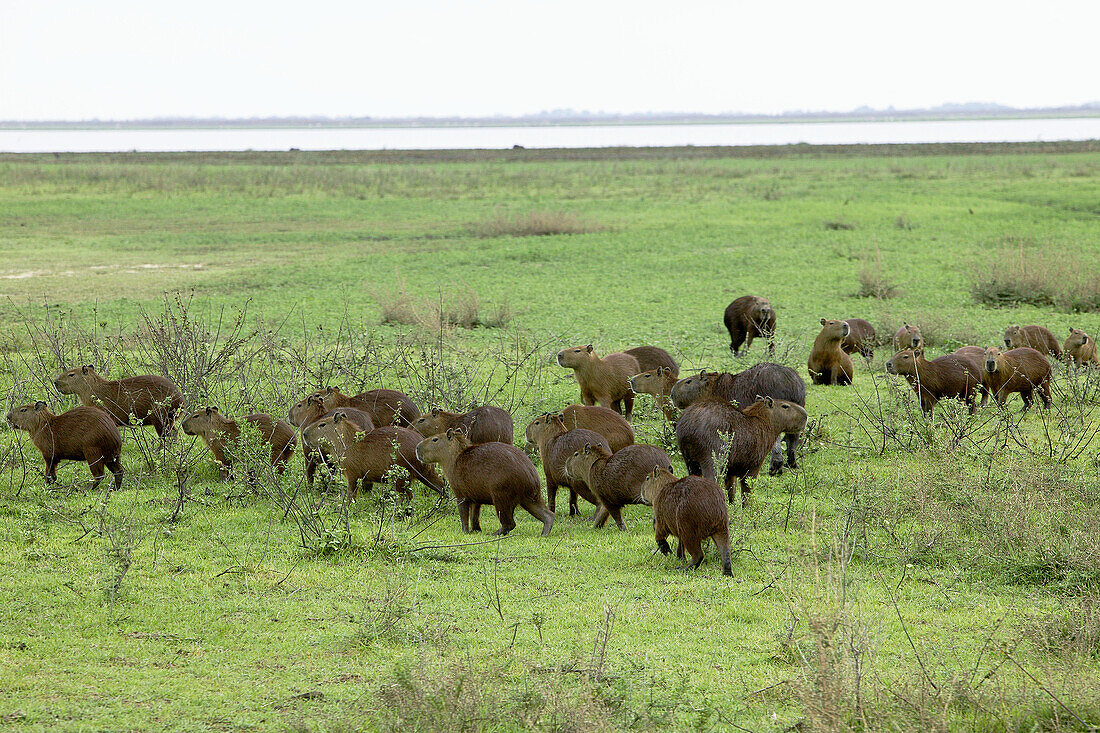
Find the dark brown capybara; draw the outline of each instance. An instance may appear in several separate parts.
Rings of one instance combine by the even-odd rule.
[[[983,370],[973,360],[954,354],[949,354],[927,361],[923,349],[906,349],[897,353],[885,363],[887,373],[903,375],[919,398],[922,410],[930,415],[935,405],[942,399],[957,399],[968,406],[971,415],[977,411],[976,396],[985,393]]]
[[[549,535],[556,515],[542,500],[536,467],[520,448],[508,443],[494,442],[472,444],[461,431],[451,429],[443,434],[428,437],[421,441],[416,448],[417,455],[423,462],[434,462],[440,465],[457,500],[463,532],[480,532],[480,512],[482,504],[493,504],[500,522],[500,529],[494,534],[505,535],[515,528],[514,511],[518,505],[543,523],[542,536]]]
[[[860,353],[868,362],[873,358],[876,335],[874,327],[867,320],[856,318],[844,320],[849,326],[849,334],[841,341],[841,348],[846,354]]]
[[[815,340],[807,364],[809,373],[814,384],[834,385],[846,385],[851,384],[854,372],[853,364],[849,356],[841,348],[842,341],[849,335],[850,327],[845,321],[822,319],[821,322],[822,328]]]
[[[421,413],[417,405],[404,393],[396,390],[382,389],[370,390],[350,397],[341,393],[337,388],[329,386],[315,394],[319,394],[327,411],[345,407],[350,407],[369,413],[376,428],[391,425],[408,426],[419,417]]]
[[[1094,339],[1087,335],[1085,331],[1071,327],[1069,335],[1063,345],[1063,354],[1068,363],[1079,366],[1083,365],[1100,366],[1100,359]]]
[[[677,415],[669,397],[672,389],[678,380],[678,373],[664,366],[660,366],[633,376],[630,380],[631,390],[637,394],[648,394],[653,396],[658,406],[670,423],[675,423]]]
[[[642,495],[645,503],[653,505],[653,519],[656,543],[661,552],[666,555],[672,552],[667,540],[670,535],[678,538],[677,557],[682,560],[687,553],[692,559],[681,568],[685,570],[699,567],[704,557],[703,542],[712,538],[721,556],[723,576],[732,576],[732,569],[729,542],[729,525],[728,510],[720,488],[715,482],[698,476],[689,476],[678,480],[670,470],[656,466],[643,482]]]
[[[445,432],[450,429],[465,430],[471,443],[494,442],[512,443],[514,438],[513,416],[506,410],[493,406],[481,406],[464,413],[453,413],[435,407],[412,422],[412,428],[425,437]]]
[[[242,429],[237,421],[223,415],[216,407],[208,406],[188,414],[181,423],[182,430],[186,434],[200,437],[210,450],[219,466],[220,477],[224,480],[228,477]],[[280,473],[284,470],[297,442],[294,430],[288,423],[264,413],[255,413],[242,418],[248,423],[255,426],[259,431],[261,441],[270,447],[270,463]]]
[[[628,445],[633,444],[635,437],[631,426],[619,413],[607,408],[596,406],[586,406],[574,404],[568,406],[561,411],[566,425],[570,430],[579,429],[584,429],[593,431],[604,437],[613,451],[617,451]]]
[[[1048,361],[1038,350],[1026,347],[1003,351],[995,347],[986,349],[986,360],[985,367],[987,388],[1002,407],[1013,392],[1019,392],[1024,403],[1023,411],[1031,406],[1033,392],[1038,391],[1045,407],[1051,407],[1050,382],[1052,370]]]
[[[594,528],[600,529],[606,524],[608,517],[613,518],[620,530],[625,531],[626,526],[621,516],[622,506],[642,503],[641,486],[654,467],[672,468],[668,455],[659,447],[646,444],[633,444],[614,454],[604,446],[586,442],[583,448],[574,452],[566,462],[567,475],[582,477],[598,497],[599,506],[593,519]]]
[[[7,423],[13,428],[28,431],[33,443],[40,451],[46,463],[46,484],[56,483],[56,465],[65,460],[86,462],[93,477],[91,488],[97,488],[107,469],[113,473],[115,490],[121,487],[123,472],[120,460],[122,439],[115,421],[104,411],[97,407],[79,406],[58,415],[52,414],[43,400],[13,408],[6,416]]]
[[[747,483],[747,478],[757,476],[762,463],[772,450],[780,433],[800,432],[805,428],[808,412],[801,406],[792,402],[766,397],[742,410],[723,400],[705,399],[696,401],[683,412],[676,428],[677,441],[689,473],[713,480],[717,478],[715,456],[724,457],[724,482],[731,504],[735,498],[735,478],[739,478],[743,505],[747,503],[751,489]]]
[[[305,440],[304,427],[324,417],[331,417],[337,410],[326,410],[320,392],[308,396],[290,408],[288,415],[288,421],[303,433],[302,440],[303,459],[307,484],[312,487],[318,466],[329,464],[331,453],[326,443],[316,446],[311,445]],[[375,428],[371,415],[355,408],[337,408],[342,410],[359,432],[369,432]]]
[[[1048,328],[1038,325],[1019,326],[1015,325],[1007,328],[1004,334],[1005,349],[1010,350],[1025,347],[1034,349],[1045,355],[1048,354],[1057,359],[1062,359],[1062,347],[1052,332]]]
[[[613,353],[601,359],[595,351],[593,345],[589,345],[564,349],[558,352],[556,359],[560,366],[572,369],[581,391],[582,402],[586,405],[598,405],[610,408],[624,415],[627,421],[631,420],[633,405],[633,393],[630,388],[629,378],[641,371],[636,357],[623,353]]]
[[[895,353],[906,349],[916,349],[923,348],[924,342],[919,326],[912,326],[905,322],[902,327],[896,332],[893,338],[893,346]]]
[[[774,353],[774,337],[777,321],[776,312],[766,298],[748,295],[737,298],[728,305],[724,313],[724,323],[730,335],[730,351],[737,355],[742,345],[749,349],[755,336],[768,340],[768,353]]]
[[[176,415],[183,404],[183,396],[172,380],[156,375],[143,375],[115,380],[108,380],[98,374],[92,364],[78,368],[67,370],[54,379],[54,385],[61,394],[76,394],[84,406],[100,406],[108,412],[119,426],[131,426],[134,419],[140,421],[139,425],[152,425],[161,438],[172,431]]]
[[[410,429],[391,425],[383,426],[362,434],[342,409],[337,409],[331,418],[323,418],[308,425],[303,434],[303,441],[313,445],[328,444],[337,457],[348,484],[348,499],[355,499],[358,493],[360,480],[364,491],[371,491],[373,483],[392,481],[395,490],[411,500],[410,480],[414,479],[440,495],[444,495],[443,482],[435,470],[419,459],[415,448],[423,437]],[[403,476],[395,468],[404,469],[407,475]]]
[[[669,370],[678,377],[679,371],[679,366],[667,351],[658,347],[648,346],[641,346],[626,350],[622,353],[632,356],[637,360],[639,367],[639,372],[644,372],[663,367]]]
[[[525,434],[529,448],[537,447],[544,473],[547,487],[547,502],[551,510],[556,512],[556,496],[559,485],[569,488],[569,515],[579,514],[578,495],[596,506],[599,501],[583,476],[570,476],[566,471],[566,462],[573,452],[586,444],[604,445],[610,453],[608,441],[601,434],[583,428],[571,429],[567,426],[564,413],[545,413],[538,416],[526,427]]]

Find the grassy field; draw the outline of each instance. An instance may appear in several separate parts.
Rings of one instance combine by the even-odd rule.
[[[700,730],[1086,730],[1100,720],[1100,378],[1057,367],[1055,409],[1019,415],[1019,399],[968,418],[959,405],[945,404],[926,422],[907,386],[884,374],[885,345],[847,388],[811,387],[806,403],[812,420],[798,471],[758,479],[748,508],[731,507],[734,579],[723,578],[713,546],[700,570],[686,575],[655,551],[649,508],[627,507],[625,534],[566,516],[564,499],[550,538],[524,513],[509,537],[462,536],[456,511],[420,491],[411,511],[380,488],[348,507],[339,492],[306,491],[298,456],[286,477],[222,483],[205,449],[185,435],[159,447],[151,430],[125,432],[123,492],[88,491],[86,466],[64,464],[59,488],[44,487],[41,458],[24,432],[4,431],[0,447],[0,726],[30,730],[441,730],[670,728]],[[578,400],[576,383],[549,359],[561,347],[592,342],[601,354],[646,343],[666,348],[687,368],[737,371],[765,358],[760,345],[736,359],[730,355],[721,312],[739,294],[765,295],[779,311],[777,359],[802,372],[820,318],[866,317],[887,337],[904,321],[921,324],[934,352],[997,343],[1009,324],[1042,323],[1062,338],[1071,326],[1100,334],[1100,143],[1018,145],[560,151],[0,156],[0,349],[10,404],[45,398],[57,412],[75,403],[49,387],[61,367],[93,362],[112,376],[167,370],[194,404],[216,403],[228,414],[278,413],[318,386],[403,388],[424,405],[467,408],[486,398],[514,411],[519,436],[532,415]],[[683,473],[669,425],[643,396],[634,417],[638,438],[664,446]],[[1007,282],[1051,295],[1009,309],[978,302]]]

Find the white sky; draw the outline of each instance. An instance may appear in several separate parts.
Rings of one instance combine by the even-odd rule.
[[[1100,101],[1100,4],[1097,0],[1030,2],[997,1],[743,2],[532,0],[429,0],[265,2],[226,0],[0,0],[0,119],[124,119],[163,116],[365,115],[370,116],[523,114],[558,108],[614,112],[666,111],[771,113],[797,109],[847,110],[859,106],[910,108],[982,100],[1026,108]]]

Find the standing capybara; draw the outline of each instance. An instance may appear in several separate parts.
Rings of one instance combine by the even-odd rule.
[[[219,473],[223,480],[227,478],[239,443],[241,428],[237,421],[223,416],[217,407],[208,406],[186,416],[180,425],[185,434],[199,436],[210,450],[219,466]],[[270,447],[270,462],[280,473],[284,470],[297,442],[293,428],[283,420],[274,418],[265,412],[247,415],[244,420],[258,428],[261,441]]]
[[[425,437],[445,432],[451,428],[465,431],[471,443],[494,442],[512,443],[514,438],[514,429],[512,416],[508,411],[494,406],[481,406],[464,413],[453,413],[435,407],[427,413],[423,414],[412,423],[411,428]]]
[[[1063,346],[1064,356],[1069,363],[1079,366],[1083,365],[1100,366],[1100,359],[1094,339],[1090,337],[1083,330],[1070,327],[1070,334]]]
[[[422,461],[440,464],[458,503],[463,532],[480,532],[480,512],[482,504],[493,504],[500,522],[500,529],[494,534],[505,535],[515,528],[514,511],[518,505],[543,523],[542,536],[549,535],[556,515],[542,500],[536,467],[524,452],[512,444],[497,442],[472,444],[461,431],[453,430],[426,438],[417,445],[416,454]]]
[[[545,413],[535,418],[525,430],[528,448],[537,447],[546,480],[547,490],[547,502],[551,510],[556,512],[556,494],[559,486],[569,487],[569,515],[579,514],[578,495],[596,506],[600,502],[583,476],[570,476],[566,470],[566,462],[573,452],[587,444],[601,445],[611,451],[607,441],[601,434],[583,428],[571,429],[566,425],[564,413]]]
[[[812,382],[816,384],[837,385],[851,385],[854,370],[851,358],[841,349],[841,342],[850,334],[850,326],[844,321],[821,318],[822,330],[816,338],[807,363]]]
[[[644,444],[630,445],[613,455],[605,446],[586,442],[582,449],[575,451],[565,463],[568,476],[581,476],[599,499],[599,506],[593,519],[594,528],[602,528],[610,517],[614,519],[619,529],[625,532],[626,526],[621,516],[621,508],[626,505],[642,503],[641,485],[654,467],[672,468],[668,455],[660,447]]]
[[[916,349],[923,348],[924,342],[919,326],[912,326],[905,322],[902,327],[895,334],[893,340],[893,346],[895,353],[906,349]]]
[[[558,352],[556,359],[560,366],[573,369],[581,391],[582,402],[586,405],[598,405],[611,408],[620,413],[629,421],[632,415],[633,395],[629,383],[629,378],[641,371],[637,358],[625,353],[613,353],[601,359],[590,344],[585,346],[570,348]]]
[[[868,362],[873,358],[876,333],[872,325],[865,319],[853,318],[844,320],[849,326],[849,334],[842,340],[841,347],[846,354],[860,353]]]
[[[974,361],[963,356],[952,354],[939,357],[931,361],[926,361],[923,349],[905,349],[894,355],[885,365],[887,373],[903,375],[919,397],[922,410],[930,415],[936,403],[942,399],[954,398],[963,402],[968,406],[970,414],[974,414],[978,408],[975,399],[978,394],[985,394],[983,371]]]
[[[123,472],[120,460],[122,439],[114,420],[105,412],[97,407],[79,406],[59,415],[52,414],[43,400],[11,409],[5,418],[12,428],[28,431],[33,443],[40,451],[46,463],[46,484],[56,483],[56,467],[63,460],[86,461],[93,478],[92,489],[97,487],[107,469],[113,473],[115,490],[121,487]]]
[[[596,406],[586,406],[574,404],[565,408],[561,411],[566,427],[572,430],[582,428],[599,434],[607,441],[612,451],[617,451],[626,446],[634,443],[634,434],[630,425],[619,413],[607,408]]]
[[[742,296],[731,302],[724,311],[724,322],[730,337],[730,351],[737,355],[742,345],[749,349],[755,336],[768,340],[768,353],[774,353],[774,337],[777,319],[775,311],[767,299],[755,296]]]
[[[669,422],[676,423],[676,412],[669,398],[672,389],[678,380],[678,371],[674,372],[666,366],[660,366],[631,377],[630,384],[632,391],[638,394],[651,394]]]
[[[54,381],[55,386],[61,394],[76,394],[84,406],[99,406],[108,412],[119,426],[128,426],[132,424],[131,419],[139,420],[141,425],[153,425],[159,437],[163,437],[172,431],[176,415],[183,404],[182,393],[170,379],[156,375],[144,375],[115,380],[108,380],[99,375],[92,364],[62,372]]]
[[[1033,391],[1037,390],[1045,406],[1051,407],[1050,384],[1052,369],[1046,359],[1038,350],[1026,347],[1003,351],[995,347],[987,348],[985,367],[987,388],[1002,407],[1011,393],[1019,392],[1023,401],[1025,411],[1031,405]]]
[[[288,421],[302,432],[302,446],[307,484],[312,487],[318,466],[327,464],[327,458],[331,455],[327,442],[315,447],[305,440],[304,431],[307,426],[324,417],[331,417],[337,410],[326,410],[320,392],[308,396],[290,408],[288,415]],[[342,410],[349,421],[360,432],[369,432],[375,428],[372,417],[368,413],[352,408],[337,408]]]
[[[637,360],[639,367],[639,372],[644,372],[663,367],[668,369],[675,375],[679,375],[679,367],[669,353],[663,349],[651,346],[641,346],[626,350],[622,353],[632,356]]]
[[[712,481],[696,476],[678,479],[668,470],[662,467],[655,467],[642,484],[642,495],[645,503],[653,505],[653,522],[657,546],[664,555],[672,553],[666,538],[671,535],[678,538],[677,558],[684,559],[685,552],[691,556],[691,561],[683,566],[684,570],[698,568],[704,557],[702,542],[712,537],[721,556],[723,576],[732,576],[732,571],[729,542],[729,527],[728,510],[719,487]]]
[[[1008,327],[1004,334],[1004,342],[1006,350],[1028,347],[1058,359],[1062,358],[1062,350],[1061,345],[1051,331],[1043,326],[1036,325],[1020,326],[1016,325]]]
[[[417,405],[403,392],[386,389],[375,389],[350,397],[341,393],[337,388],[329,386],[315,394],[320,395],[327,411],[339,408],[350,407],[366,412],[371,415],[373,423],[377,427],[396,425],[407,427],[421,415]]]

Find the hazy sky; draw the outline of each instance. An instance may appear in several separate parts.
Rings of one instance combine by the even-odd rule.
[[[1077,104],[1100,99],[1100,2],[923,1],[823,2],[669,2],[577,0],[449,2],[430,0],[273,2],[122,0],[0,0],[0,119],[120,119],[161,116],[365,115],[370,116],[522,114],[557,108],[615,112],[668,111],[769,113],[795,109],[847,110],[859,106],[925,107],[947,102],[986,101],[1018,106]]]

